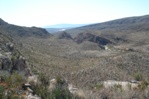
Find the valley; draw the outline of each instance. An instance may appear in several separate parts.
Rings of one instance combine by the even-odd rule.
[[[86,96],[86,99],[98,99],[101,97],[100,99],[126,99],[131,98],[135,96],[139,99],[147,99],[149,93],[149,37],[149,17],[147,14],[146,16],[134,17],[115,20],[103,23],[89,25],[68,30],[59,32],[55,34],[49,34],[45,29],[34,27],[23,27],[12,25],[0,20],[0,33],[12,39],[11,43],[12,42],[21,55],[25,58],[28,63],[28,66],[31,70],[34,75],[44,75],[48,81],[54,78],[61,77],[67,80],[67,81],[83,91]],[[134,81],[139,82],[138,85],[142,86],[144,84],[145,88],[142,90],[140,87],[136,90],[122,91],[118,91],[122,88],[112,89],[107,89],[100,83],[109,80],[120,81],[124,81],[129,82]],[[109,98],[103,98],[107,96]],[[146,96],[147,98],[141,98]],[[81,99],[80,97],[75,99]],[[138,93],[137,95],[134,93]],[[147,84],[143,83],[146,82]]]

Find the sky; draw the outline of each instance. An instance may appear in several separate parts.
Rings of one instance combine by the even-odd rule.
[[[149,13],[149,0],[0,0],[0,18],[9,23],[22,26],[34,26],[41,27],[49,25],[60,24],[64,23],[75,24],[83,24],[98,23],[125,17],[137,16],[148,15]]]

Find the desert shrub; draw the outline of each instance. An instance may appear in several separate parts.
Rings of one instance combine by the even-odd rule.
[[[4,86],[0,86],[0,99],[3,99],[4,95],[3,94],[5,90],[5,87]]]
[[[50,98],[53,99],[72,99],[72,96],[68,89],[62,89],[59,87],[57,87],[51,94]]]
[[[61,85],[65,83],[65,81],[61,76],[57,76],[56,79],[58,84]]]
[[[100,89],[104,87],[102,83],[98,83],[94,86],[98,89]]]
[[[17,88],[18,86],[21,87],[21,86],[24,82],[24,80],[21,75],[20,75],[16,73],[12,74],[11,76],[7,77],[5,82],[7,83],[9,87],[12,87]]]
[[[19,96],[13,96],[12,99],[20,99]]]
[[[36,94],[42,98],[43,99],[52,99],[48,97],[50,97],[50,93],[48,91],[46,86],[42,84],[38,84],[36,85],[32,85],[32,89],[34,90],[34,94]]]
[[[147,81],[143,81],[138,85],[139,89],[143,90],[146,89],[149,84]]]
[[[135,73],[137,74],[134,74],[134,79],[138,81],[142,81],[143,79],[143,75],[139,73]]]
[[[45,86],[49,84],[49,78],[43,74],[41,72],[41,75],[40,73],[38,77],[42,84],[43,85]]]

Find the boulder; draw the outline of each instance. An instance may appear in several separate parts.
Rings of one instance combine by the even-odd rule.
[[[55,90],[57,86],[57,80],[56,79],[52,79],[51,81],[50,79],[50,84],[48,88],[49,91],[51,92]]]
[[[31,75],[33,76],[28,76],[27,81],[28,84],[32,84],[37,85],[35,84],[39,83],[38,76],[36,75]]]
[[[26,99],[40,99],[42,98],[36,95],[34,95],[30,93],[26,96]]]
[[[75,87],[71,84],[70,85],[69,83],[68,88],[70,92],[70,94],[71,92],[73,96],[77,99],[86,99],[85,96],[84,92],[82,90]]]

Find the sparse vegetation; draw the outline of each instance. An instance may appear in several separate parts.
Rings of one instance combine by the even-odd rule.
[[[148,92],[149,80],[149,76],[148,72],[149,68],[149,54],[148,39],[149,35],[148,30],[148,21],[143,21],[143,19],[148,19],[148,16],[137,18],[139,20],[134,20],[132,24],[126,19],[118,20],[101,24],[98,27],[98,24],[76,29],[78,30],[71,30],[65,31],[69,34],[75,32],[77,34],[70,35],[60,35],[65,37],[60,39],[50,35],[43,29],[33,27],[31,28],[23,27],[12,25],[6,23],[0,26],[0,58],[1,56],[0,63],[4,57],[11,61],[9,67],[18,65],[16,64],[21,64],[19,69],[13,70],[2,70],[4,65],[0,64],[0,68],[1,82],[7,86],[0,85],[0,98],[4,99],[4,92],[6,92],[6,89],[11,90],[8,99],[21,99],[17,91],[21,89],[21,85],[25,82],[24,76],[20,76],[19,72],[15,71],[20,70],[22,75],[22,68],[26,66],[26,63],[23,67],[23,62],[19,62],[14,65],[13,62],[18,60],[20,55],[24,56],[28,62],[28,66],[32,69],[33,73],[38,74],[39,79],[41,83],[32,86],[35,93],[43,99],[59,99],[60,96],[63,99],[73,99],[72,94],[66,89],[61,88],[61,85],[65,83],[62,77],[66,78],[69,81],[78,87],[85,90],[86,93],[88,91],[87,98],[92,99],[92,98],[97,99],[100,97],[104,99],[131,99],[135,98],[142,99],[148,99],[149,97],[145,94]],[[133,79],[140,82],[138,88],[134,89],[131,89],[132,86],[127,85],[130,87],[128,91],[122,91],[122,86],[117,84],[114,88],[108,89],[104,88],[102,83],[98,83],[106,80],[129,81],[133,80]],[[49,92],[47,88],[50,79],[55,78],[59,84],[57,88],[53,92]],[[14,43],[15,49],[7,48],[6,45],[11,42]],[[74,36],[79,33],[86,32],[86,27],[89,32],[88,34],[80,34],[78,38]],[[110,50],[105,50],[104,46],[110,47]],[[144,22],[139,23],[140,19]],[[84,40],[80,35],[84,36]],[[77,44],[76,41],[81,42]]]

